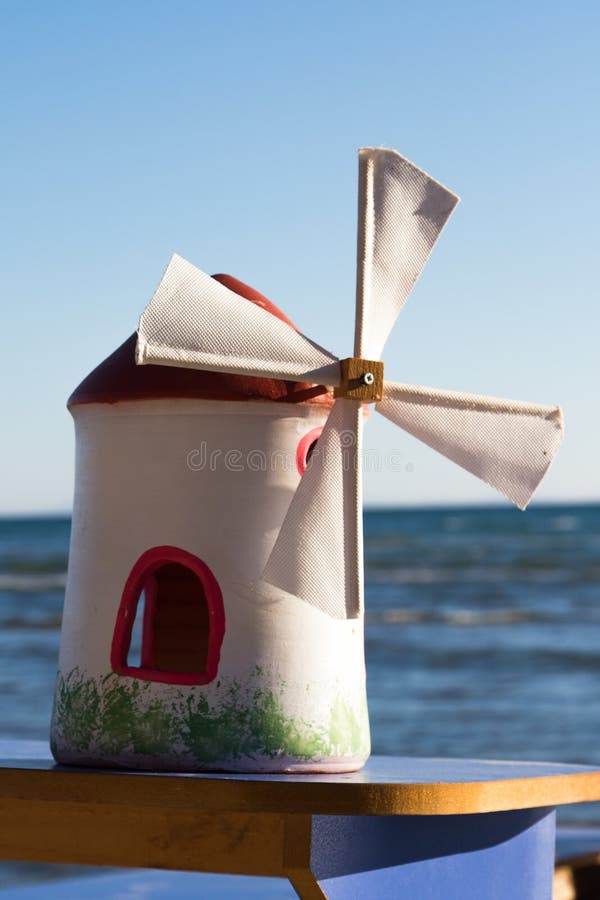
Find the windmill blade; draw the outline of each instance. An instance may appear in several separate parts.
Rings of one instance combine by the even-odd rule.
[[[520,508],[524,509],[550,466],[564,436],[561,408],[386,382],[383,399],[376,407],[385,417],[496,489]]]
[[[263,582],[315,606],[333,618],[354,618],[362,614],[362,521],[360,447],[362,423],[362,408],[356,401],[341,399],[336,401],[291,503],[262,576]]]
[[[152,299],[140,319],[135,361],[140,365],[153,364],[203,369],[212,371],[331,385],[339,384],[339,367],[337,358],[263,308],[244,299],[179,256],[174,254]]]
[[[359,151],[359,189],[355,356],[375,360],[379,359],[386,340],[400,312],[459,198],[395,151],[375,148],[364,148]]]

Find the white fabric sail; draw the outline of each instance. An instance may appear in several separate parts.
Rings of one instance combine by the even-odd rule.
[[[153,364],[203,369],[213,371],[333,385],[339,384],[339,365],[336,357],[266,310],[242,298],[185,260],[174,254],[150,303],[140,319],[135,360],[139,364]]]
[[[561,408],[486,397],[464,393],[386,382],[384,399],[375,406],[384,416],[437,451],[498,490],[521,509],[525,508],[549,467],[562,439],[563,431]]]
[[[378,361],[396,319],[426,263],[437,240],[459,200],[457,196],[393,150],[362,148],[359,153],[359,186],[356,325],[354,356]]]
[[[362,511],[360,449],[362,426],[362,408],[353,401],[341,399],[336,401],[294,496],[262,576],[262,580],[309,603],[335,618],[356,618],[363,610],[362,587]]]

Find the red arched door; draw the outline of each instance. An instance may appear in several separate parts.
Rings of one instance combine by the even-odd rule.
[[[150,681],[187,685],[208,683],[216,677],[225,626],[225,620],[222,596],[218,583],[208,566],[196,556],[177,547],[163,546],[149,549],[135,562],[124,588],[115,626],[111,652],[111,667],[119,674]],[[143,607],[139,664],[135,664],[129,659],[134,623],[143,597]]]

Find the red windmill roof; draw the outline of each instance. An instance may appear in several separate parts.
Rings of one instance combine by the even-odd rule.
[[[157,365],[135,365],[136,334],[133,334],[82,381],[69,398],[68,407],[90,403],[117,403],[121,401],[166,398],[193,398],[230,401],[272,401],[290,403],[316,403],[329,406],[334,399],[324,386],[313,385],[280,380]],[[250,302],[257,304],[295,329],[295,326],[282,311],[256,290],[229,275],[214,275],[215,279]]]

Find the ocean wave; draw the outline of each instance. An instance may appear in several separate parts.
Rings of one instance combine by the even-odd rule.
[[[14,574],[0,573],[0,592],[37,593],[47,591],[64,590],[66,586],[67,573],[63,571],[59,573],[21,574]]]
[[[444,530],[451,533],[465,530],[465,529],[469,528],[469,521],[465,516],[452,515],[444,518],[443,525]]]
[[[547,621],[547,616],[531,610],[505,609],[482,610],[468,609],[440,610],[436,611],[420,610],[409,608],[395,608],[386,610],[366,612],[366,625],[443,624],[460,627],[498,626]]]
[[[56,574],[64,572],[67,566],[67,555],[63,553],[39,553],[22,551],[17,553],[13,552],[0,552],[0,567],[5,574]],[[35,552],[35,546],[31,549]]]
[[[388,568],[376,569],[366,566],[366,576],[368,581],[379,584],[430,584],[449,581],[453,573],[446,569],[422,567],[416,568]]]
[[[60,630],[62,617],[58,613],[44,617],[28,618],[17,616],[5,619],[0,619],[0,628],[2,632],[12,631],[47,630]]]
[[[579,526],[579,518],[572,515],[561,515],[551,519],[549,524],[551,529],[555,531],[564,532],[577,530]]]
[[[511,582],[532,584],[587,583],[600,583],[600,565],[563,566],[548,561],[534,560],[525,560],[521,563],[514,563],[503,566],[489,566],[449,565],[410,567],[389,567],[379,564],[370,564],[367,559],[366,574],[368,582],[379,585],[387,584],[401,585],[462,584],[494,584]]]

